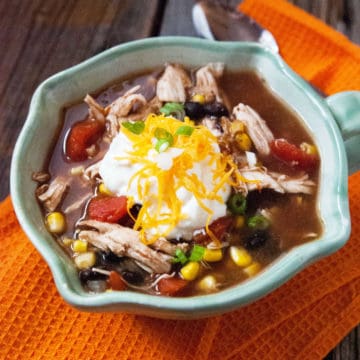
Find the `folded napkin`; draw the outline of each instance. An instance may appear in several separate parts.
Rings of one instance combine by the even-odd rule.
[[[95,314],[79,312],[65,303],[57,292],[48,267],[21,230],[14,214],[10,197],[0,203],[0,359],[229,359],[321,359],[360,321],[360,171],[349,178],[350,202],[353,225],[351,239],[341,250],[304,270],[280,288],[257,302],[222,316],[193,321],[158,320],[140,316],[118,313]],[[360,89],[360,48],[352,44],[344,37],[299,9],[282,0],[247,0],[241,6],[242,10],[255,18],[274,34],[279,43],[282,55],[291,67],[329,94],[343,90]]]

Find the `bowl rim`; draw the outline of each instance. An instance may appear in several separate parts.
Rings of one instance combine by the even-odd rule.
[[[337,193],[336,203],[339,219],[340,227],[336,238],[330,238],[325,241],[316,241],[296,246],[269,266],[272,271],[261,272],[256,278],[213,294],[182,298],[171,298],[163,296],[156,296],[128,291],[97,294],[79,293],[71,286],[71,280],[65,270],[65,264],[41,238],[42,234],[35,225],[28,221],[19,190],[20,183],[17,175],[21,169],[21,158],[24,151],[23,145],[28,131],[41,107],[43,95],[59,81],[76,73],[98,65],[103,62],[130,52],[147,49],[152,49],[160,46],[171,47],[187,47],[204,48],[209,51],[242,51],[246,49],[270,58],[284,75],[296,86],[304,89],[308,97],[319,106],[326,116],[333,118],[325,103],[304,80],[299,77],[282,59],[279,55],[273,53],[259,44],[246,42],[218,42],[192,37],[170,36],[136,40],[113,47],[70,68],[62,71],[50,77],[39,85],[32,98],[28,115],[17,141],[14,151],[11,165],[10,186],[14,209],[20,224],[30,240],[40,253],[50,267],[57,288],[62,297],[70,304],[82,310],[93,311],[115,310],[122,311],[143,312],[158,316],[170,313],[178,317],[200,317],[213,315],[226,312],[256,300],[274,290],[314,261],[336,251],[345,244],[350,235],[350,226],[347,191],[347,162],[342,138],[334,122],[331,129],[338,155],[338,176],[333,179],[335,187],[343,189]]]

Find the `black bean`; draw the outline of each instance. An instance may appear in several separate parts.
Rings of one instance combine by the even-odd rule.
[[[107,278],[107,275],[96,272],[90,269],[86,269],[84,270],[80,270],[79,273],[79,278],[82,283],[86,283],[87,281],[94,280],[103,280]]]
[[[189,116],[192,120],[196,120],[201,118],[205,116],[205,112],[204,107],[201,103],[189,101],[190,102],[185,102],[184,107],[185,112],[187,116]]]
[[[130,212],[132,215],[132,216],[136,218],[137,217],[140,210],[142,206],[141,204],[135,204],[131,207]]]
[[[121,273],[121,275],[124,279],[127,282],[134,285],[138,285],[144,282],[144,278],[142,274],[140,272],[136,272],[125,270],[124,269]]]
[[[100,262],[104,265],[109,264],[119,263],[122,259],[122,258],[117,256],[117,255],[110,251],[108,252],[103,251],[98,254],[100,258]]]
[[[141,205],[139,204],[134,204],[130,210],[131,216],[128,214],[125,215],[119,222],[119,224],[126,227],[133,228],[133,227],[135,223],[134,218],[136,219],[141,208]]]
[[[245,240],[244,245],[248,250],[256,249],[263,246],[268,240],[269,239],[269,235],[267,231],[259,230],[252,232]]]
[[[229,114],[229,113],[226,107],[221,103],[217,102],[212,102],[214,103],[205,104],[204,107],[205,114],[211,116],[219,117],[224,116],[228,116]]]

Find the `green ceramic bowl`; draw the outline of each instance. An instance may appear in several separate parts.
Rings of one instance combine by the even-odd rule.
[[[113,311],[130,312],[158,317],[183,319],[210,316],[232,310],[256,300],[278,287],[311,263],[339,249],[348,240],[350,232],[350,221],[347,186],[348,168],[352,173],[359,168],[360,117],[360,92],[343,93],[323,99],[305,82],[290,69],[279,56],[254,43],[215,42],[194,38],[168,37],[146,39],[121,45],[108,50],[78,65],[53,76],[40,85],[33,96],[28,116],[15,148],[11,170],[11,193],[14,207],[20,223],[29,238],[48,264],[52,272],[59,292],[67,302],[79,309],[89,311]],[[40,169],[45,163],[59,125],[60,113],[63,105],[82,99],[87,92],[94,92],[126,74],[153,67],[169,62],[178,62],[188,66],[195,67],[213,61],[223,61],[229,69],[254,69],[262,75],[275,93],[303,118],[305,125],[313,135],[321,156],[319,210],[324,226],[323,236],[319,239],[292,249],[255,277],[239,285],[215,294],[186,298],[159,297],[127,291],[96,294],[88,294],[82,289],[73,263],[45,229],[41,211],[34,197],[35,184],[31,179],[32,172]]]

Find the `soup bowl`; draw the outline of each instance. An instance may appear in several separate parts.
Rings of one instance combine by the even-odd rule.
[[[339,249],[349,238],[351,225],[348,204],[347,178],[349,173],[358,170],[360,162],[359,148],[360,140],[360,92],[344,92],[324,99],[308,84],[291,70],[281,58],[256,43],[217,42],[194,38],[178,37],[162,38],[153,38],[127,43],[110,49],[80,64],[53,76],[39,86],[32,99],[27,119],[15,147],[11,169],[11,193],[14,206],[19,222],[30,240],[41,254],[51,269],[58,291],[67,302],[79,309],[87,311],[112,311],[131,312],[155,317],[184,319],[205,317],[223,313],[250,303],[271,292],[313,262]],[[290,249],[257,275],[241,284],[213,294],[181,298],[156,296],[128,291],[90,294],[82,288],[73,262],[49,233],[44,225],[43,214],[34,196],[36,185],[31,179],[31,175],[45,166],[59,127],[61,110],[65,105],[82,99],[86,93],[96,91],[127,74],[162,65],[167,62],[177,62],[191,68],[216,61],[224,62],[228,70],[254,70],[263,77],[272,91],[303,119],[304,125],[312,135],[321,156],[320,183],[318,198],[318,209],[323,225],[323,232],[320,238]]]

